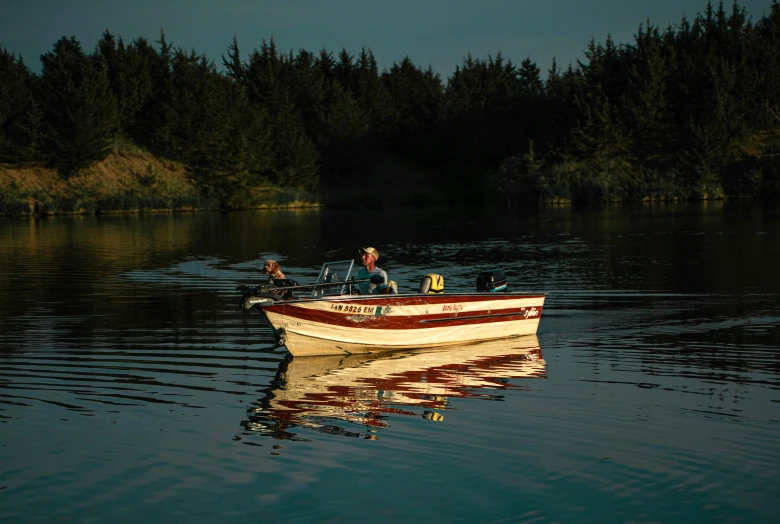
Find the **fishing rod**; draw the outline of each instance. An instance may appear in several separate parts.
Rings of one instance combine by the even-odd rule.
[[[237,286],[236,290],[244,292],[255,290],[258,292],[285,291],[290,291],[304,289],[320,288],[342,286],[346,285],[349,286],[355,285],[364,282],[368,282],[377,277],[381,279],[378,283],[385,281],[380,275],[375,275],[371,278],[358,279],[355,277],[345,281],[331,282],[300,285],[296,283],[295,285],[269,286],[261,286],[254,288],[244,285]]]
[[[308,290],[342,286],[349,286],[350,292],[351,293],[352,286],[364,282],[374,281],[377,285],[384,280],[380,275],[374,275],[370,278],[358,279],[355,277],[345,281],[319,283],[315,284],[296,285],[268,286],[250,287],[242,284],[236,287],[237,291],[241,292],[242,296],[239,307],[246,309],[250,309],[256,305],[262,305],[276,302],[284,298],[279,292],[286,294],[294,290],[308,289]]]

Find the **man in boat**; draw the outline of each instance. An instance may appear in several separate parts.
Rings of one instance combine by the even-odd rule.
[[[358,250],[361,257],[361,263],[362,267],[357,274],[357,279],[371,279],[371,281],[358,283],[358,287],[361,295],[376,294],[382,290],[387,289],[389,284],[387,274],[384,270],[376,266],[376,262],[379,257],[378,251],[372,247],[362,247]]]

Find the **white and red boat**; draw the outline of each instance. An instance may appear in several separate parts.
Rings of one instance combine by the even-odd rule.
[[[257,288],[242,287],[242,307],[257,310],[270,324],[280,344],[284,344],[293,356],[303,356],[362,353],[406,349],[420,349],[536,334],[546,295],[507,292],[502,271],[486,272],[480,275],[485,291],[464,293],[428,293],[357,295],[351,291],[361,282],[350,278],[353,261],[325,263],[316,284],[302,286],[287,281]],[[343,279],[335,279],[335,275],[343,275]]]

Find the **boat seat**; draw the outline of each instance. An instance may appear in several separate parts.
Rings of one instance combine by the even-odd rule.
[[[397,282],[390,280],[387,285],[382,285],[377,288],[377,294],[398,294]]]

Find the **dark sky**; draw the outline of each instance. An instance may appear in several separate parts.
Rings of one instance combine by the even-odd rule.
[[[75,36],[87,51],[91,51],[105,29],[129,41],[141,35],[154,42],[164,28],[167,39],[175,45],[203,53],[218,64],[235,34],[244,56],[272,36],[281,50],[347,50],[355,54],[364,46],[372,50],[382,68],[408,55],[416,65],[431,66],[444,77],[452,72],[469,52],[475,57],[484,58],[500,51],[515,64],[529,56],[545,72],[554,56],[563,67],[582,58],[582,52],[591,36],[602,42],[609,33],[618,42],[631,42],[639,24],[647,19],[657,25],[677,24],[683,15],[692,18],[706,6],[705,0],[480,0],[321,0],[134,0],[123,2],[108,0],[0,0],[0,44],[12,53],[21,54],[31,68],[38,72],[40,55],[52,49],[54,42],[62,36]],[[740,3],[755,20],[770,10],[771,0],[744,0]]]

